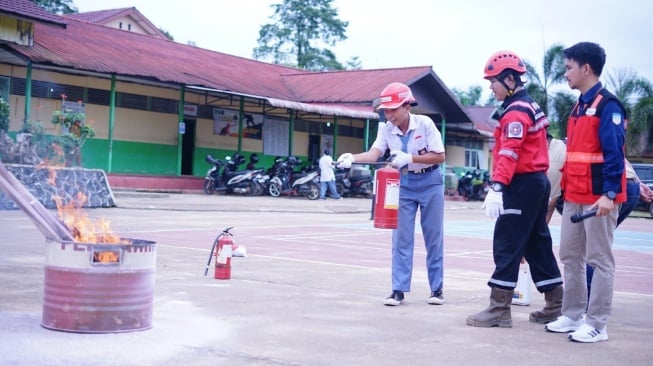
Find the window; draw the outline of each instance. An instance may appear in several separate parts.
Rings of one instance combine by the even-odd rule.
[[[479,161],[479,151],[466,149],[465,152],[465,166],[470,167],[478,167],[480,166]]]

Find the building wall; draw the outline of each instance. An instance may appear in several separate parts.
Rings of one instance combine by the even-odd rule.
[[[96,138],[88,139],[82,149],[82,163],[84,167],[108,170],[111,155],[111,173],[122,173],[164,175],[176,175],[178,155],[178,114],[119,107],[115,108],[112,145],[109,140],[109,106],[87,102],[85,104],[86,122],[95,130]],[[109,91],[112,87],[109,79],[64,74],[47,70],[33,69],[32,82],[44,82],[52,85],[52,90],[40,91],[45,96],[35,96],[34,89],[31,97],[30,120],[41,122],[47,134],[61,134],[59,127],[51,123],[52,114],[61,108],[62,98],[59,89],[63,86],[71,86]],[[193,175],[203,176],[209,167],[205,160],[207,153],[221,159],[228,155],[233,155],[238,149],[238,137],[214,135],[213,119],[186,116],[186,119],[195,119],[196,129],[194,140],[195,148],[192,159]],[[116,90],[119,99],[121,93],[176,100],[180,100],[180,90],[126,82],[116,82]],[[9,99],[11,111],[9,128],[14,134],[23,128],[25,101],[24,95],[10,94]],[[253,152],[259,155],[259,166],[264,167],[272,165],[274,157],[263,156],[263,139],[242,138],[241,143],[242,154],[247,157]],[[309,132],[294,131],[292,153],[306,161]],[[26,79],[26,67],[0,64],[0,76]],[[339,150],[352,145],[352,151],[360,151],[362,143],[360,138],[339,137]],[[201,105],[205,99],[204,95],[185,91],[184,102]],[[88,100],[86,95],[67,95],[67,101]],[[361,121],[348,121],[347,126],[363,126]]]

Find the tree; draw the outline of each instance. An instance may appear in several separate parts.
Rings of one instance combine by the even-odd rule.
[[[606,78],[606,87],[617,96],[627,110],[629,123],[626,137],[627,153],[630,155],[640,155],[645,150],[652,148],[646,144],[650,142],[650,135],[653,131],[653,84],[644,78],[638,76],[634,70],[626,68],[620,68],[607,73]]]
[[[362,68],[362,64],[358,57],[357,56],[353,56],[355,57],[352,57],[346,62],[345,69],[350,70],[361,70]]]
[[[554,44],[544,53],[542,74],[540,75],[529,62],[524,61],[527,70],[526,77],[527,81],[526,88],[531,97],[538,103],[544,112],[548,117],[549,103],[549,95],[551,86],[559,83],[565,80],[564,78],[565,68],[563,51],[565,47],[559,44]]]
[[[578,98],[574,94],[567,92],[558,92],[553,94],[551,100],[552,101],[551,106],[552,108],[550,112],[547,116],[551,122],[549,131],[554,137],[562,139],[566,137],[568,118]]]
[[[302,69],[311,70],[323,70],[344,69],[344,66],[337,61],[335,55],[329,49],[317,47],[316,43],[320,42],[328,46],[333,46],[339,41],[347,40],[345,33],[348,23],[338,19],[338,10],[332,7],[332,0],[283,0],[282,4],[273,4],[274,14],[270,17],[275,23],[263,25],[259,32],[258,47],[254,48],[253,55],[255,59],[272,58],[274,63],[292,65]]]
[[[453,88],[452,91],[458,98],[460,102],[463,106],[481,106],[482,86],[471,86],[466,91],[460,90],[456,88]]]
[[[49,12],[57,14],[66,14],[77,13],[78,11],[77,7],[72,3],[72,0],[30,0],[40,6]]]

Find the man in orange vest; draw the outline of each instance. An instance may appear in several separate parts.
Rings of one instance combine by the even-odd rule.
[[[565,76],[570,87],[581,92],[579,99],[570,116],[567,129],[567,152],[561,184],[563,193],[564,205],[561,224],[560,259],[564,267],[564,293],[560,318],[544,326],[547,331],[561,333],[569,333],[568,339],[579,342],[592,343],[608,339],[606,323],[611,309],[613,293],[615,262],[611,247],[621,204],[626,201],[626,183],[624,147],[626,114],[625,109],[615,96],[603,88],[599,80],[606,59],[605,50],[595,43],[582,42],[564,50],[566,72]],[[571,223],[571,215],[596,209],[596,215],[578,223]],[[586,278],[586,263],[594,268],[592,290],[588,301]]]

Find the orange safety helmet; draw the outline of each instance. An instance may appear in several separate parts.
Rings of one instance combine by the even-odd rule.
[[[405,103],[409,103],[413,106],[417,104],[413,96],[412,92],[408,86],[402,83],[397,82],[393,82],[384,88],[380,96],[380,105],[377,107],[380,109],[395,109],[401,106]]]
[[[515,71],[520,75],[526,73],[526,68],[524,63],[518,55],[511,51],[504,51],[506,50],[497,52],[490,57],[487,62],[484,69],[484,79],[490,79],[497,76],[507,69],[511,69]]]

